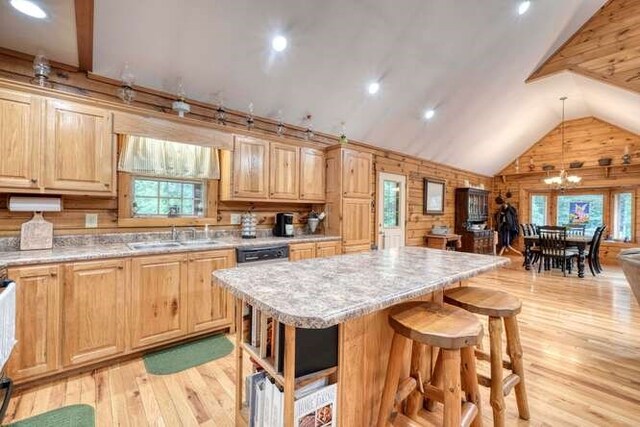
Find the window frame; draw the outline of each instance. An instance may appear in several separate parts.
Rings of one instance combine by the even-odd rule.
[[[542,196],[546,198],[545,210],[544,215],[544,224],[543,225],[548,224],[551,208],[551,202],[552,198],[550,193],[544,192],[531,192],[529,195],[529,205],[528,203],[529,211],[529,223],[533,223],[532,217],[533,213],[533,200],[534,196]]]
[[[636,198],[635,189],[631,188],[622,189],[612,190],[610,195],[611,213],[611,228],[610,232],[611,240],[617,242],[626,243],[634,243],[636,239]],[[624,242],[624,240],[616,239],[614,236],[616,225],[616,198],[619,194],[623,194],[627,193],[631,195],[631,238],[628,242]]]
[[[184,188],[182,185],[189,184],[200,185],[202,193],[202,215],[195,214],[195,204],[194,207],[194,215],[180,215],[170,218],[204,218],[205,214],[205,207],[207,202],[206,197],[206,180],[189,179],[169,178],[157,177],[142,175],[132,175],[130,191],[132,196],[130,202],[131,204],[132,218],[163,218],[168,217],[168,215],[158,214],[149,214],[145,215],[137,214],[134,210],[133,205],[136,201],[135,186],[136,180],[154,181],[158,183],[160,188],[161,183],[176,183],[181,184],[181,188],[183,194],[179,197],[165,197],[161,195],[159,187],[158,190],[157,197],[145,196],[139,196],[146,198],[152,198],[157,200],[159,205],[161,199],[180,199],[183,206],[185,200],[184,195]],[[195,196],[191,200],[195,201]]]

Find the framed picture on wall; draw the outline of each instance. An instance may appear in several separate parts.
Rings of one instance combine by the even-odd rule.
[[[446,182],[443,180],[431,178],[424,178],[423,208],[423,212],[425,215],[440,214],[444,214],[445,194],[445,186]]]

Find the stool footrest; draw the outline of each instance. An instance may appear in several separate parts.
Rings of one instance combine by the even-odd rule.
[[[428,383],[423,384],[424,390],[424,397],[432,401],[435,401],[440,403],[444,403],[444,392],[443,390],[432,385]]]
[[[417,381],[412,377],[408,377],[399,382],[398,389],[395,396],[395,405],[398,405],[404,401],[417,387]]]
[[[509,374],[503,381],[503,396],[507,396],[516,385],[520,383],[520,377],[516,374]]]
[[[475,355],[478,360],[487,361],[485,362],[490,362],[490,355],[487,353],[480,350],[476,348],[475,351]],[[508,370],[512,370],[512,363],[508,361],[504,360],[502,362],[503,368]]]
[[[491,386],[491,379],[488,377],[484,375],[480,374],[478,374],[478,381],[479,385],[490,388]]]
[[[478,414],[478,410],[477,406],[473,403],[469,402],[465,402],[462,406],[461,421],[461,427],[469,427],[472,423]]]
[[[423,427],[425,425],[413,420],[405,415],[400,413],[396,413],[391,416],[390,424],[395,427]]]

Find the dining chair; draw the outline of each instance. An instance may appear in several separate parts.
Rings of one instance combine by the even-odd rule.
[[[595,243],[595,251],[594,258],[593,258],[597,273],[602,273],[603,269],[600,262],[600,257],[599,255],[600,251],[600,247],[602,239],[605,234],[607,227],[606,225],[602,225],[602,227],[599,238],[598,239]]]
[[[569,236],[584,236],[586,231],[586,225],[582,224],[570,224],[566,226],[567,234]]]
[[[538,271],[540,274],[543,264],[545,264],[545,268],[554,261],[558,262],[562,271],[565,277],[567,272],[571,273],[572,259],[578,256],[577,252],[567,248],[567,231],[565,227],[557,226],[544,226],[538,228],[541,256]]]
[[[587,260],[590,271],[594,277],[598,272],[595,259],[597,254],[597,245],[602,235],[604,226],[598,226],[594,233],[588,249],[585,256]]]
[[[540,260],[540,249],[537,243],[534,242],[529,249],[530,265],[533,265]],[[537,233],[536,225],[532,224],[520,224],[521,229],[523,237],[531,236],[535,236]],[[527,260],[526,259],[522,262],[524,267],[526,264]]]

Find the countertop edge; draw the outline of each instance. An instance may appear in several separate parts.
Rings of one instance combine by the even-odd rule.
[[[508,258],[500,257],[494,263],[465,273],[457,273],[446,277],[437,283],[433,283],[420,289],[416,289],[401,295],[395,295],[385,300],[376,302],[364,307],[356,307],[348,311],[324,318],[312,316],[307,317],[280,312],[246,293],[233,288],[226,282],[216,276],[216,272],[211,273],[218,285],[224,288],[236,298],[243,298],[246,302],[273,317],[279,322],[301,328],[320,329],[331,327],[349,320],[369,314],[418,297],[423,296],[452,284],[507,265],[511,262]]]

